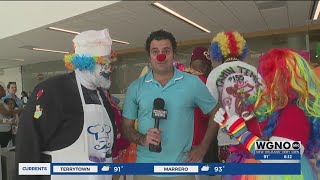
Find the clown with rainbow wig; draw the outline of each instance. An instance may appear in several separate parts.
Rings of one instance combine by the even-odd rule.
[[[113,61],[111,48],[112,40],[107,29],[104,30],[98,31],[91,30],[83,32],[75,36],[73,40],[75,50],[75,54],[65,56],[65,65],[72,72],[47,79],[36,86],[30,98],[22,116],[17,137],[16,159],[17,167],[19,163],[72,163],[76,162],[87,163],[112,163],[112,151],[117,135],[112,107],[102,89],[109,89],[111,82],[111,74]],[[70,179],[85,180],[111,180],[113,176],[74,175],[76,176],[59,175],[46,178],[52,180],[66,180]],[[41,176],[19,176],[16,174],[15,180],[39,180],[44,178]]]
[[[260,162],[253,159],[254,148],[253,148],[255,141],[300,141],[302,145],[301,150],[301,175],[271,176],[226,176],[225,179],[244,179],[248,178],[257,179],[304,179],[313,180],[317,179],[317,170],[319,163],[318,156],[320,148],[320,81],[312,71],[306,60],[293,50],[285,49],[272,49],[260,58],[258,70],[265,82],[265,88],[261,90],[258,94],[249,97],[247,103],[247,112],[249,116],[228,113],[229,107],[219,109],[216,115],[215,121],[220,124],[227,132],[238,140],[240,144],[234,152],[228,157],[227,162],[231,163],[252,162]],[[247,126],[250,121],[258,122],[255,127],[251,126],[251,129],[256,129],[255,133]],[[274,163],[292,163],[296,160],[278,160]],[[271,160],[261,160],[262,163],[269,162]]]
[[[229,106],[231,114],[240,114],[246,109],[245,103],[248,97],[257,93],[259,88],[262,88],[261,78],[255,67],[244,62],[245,59],[248,52],[248,47],[244,38],[237,32],[219,32],[212,40],[210,48],[209,48],[211,60],[220,62],[222,64],[213,69],[209,75],[206,84],[213,97],[224,107]],[[221,162],[225,162],[228,156],[233,150],[233,148],[228,149],[230,145],[236,145],[240,143],[236,139],[232,138],[221,129],[218,131],[219,159]]]

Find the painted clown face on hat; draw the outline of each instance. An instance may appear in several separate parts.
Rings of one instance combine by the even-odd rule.
[[[64,59],[66,67],[70,70],[89,71],[94,79],[92,80],[99,83],[101,88],[109,88],[111,84],[111,73],[114,66],[114,62],[116,61],[116,56],[115,51],[111,51],[112,40],[109,34],[108,28],[100,31],[96,31],[92,30],[83,32],[79,34],[73,39],[75,51],[76,54],[66,55]]]

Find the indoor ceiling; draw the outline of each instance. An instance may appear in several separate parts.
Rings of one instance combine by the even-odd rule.
[[[154,1],[122,1],[100,8],[37,28],[4,38],[0,39],[0,68],[12,67],[22,65],[63,59],[63,54],[43,52],[30,50],[30,47],[35,47],[72,52],[73,48],[72,41],[74,34],[71,34],[49,30],[47,28],[51,26],[79,32],[92,29],[97,30],[108,28],[110,32],[111,38],[129,42],[129,45],[116,43],[113,43],[113,49],[118,50],[122,50],[143,47],[147,36],[153,31],[160,29],[164,29],[173,33],[179,42],[197,39],[211,38],[216,33],[220,31],[229,31],[236,30],[242,33],[250,33],[304,26],[320,23],[309,19],[313,1],[160,1],[160,3],[188,18],[211,31],[211,33],[204,32],[151,5]],[[28,23],[28,21],[24,21],[19,23]],[[19,59],[24,59],[24,61],[19,61]]]

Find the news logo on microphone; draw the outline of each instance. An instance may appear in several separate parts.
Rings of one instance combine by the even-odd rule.
[[[153,117],[155,121],[154,128],[159,129],[160,129],[160,120],[165,119],[167,119],[167,110],[164,109],[165,105],[165,101],[161,98],[156,98],[154,101],[153,105],[152,114],[152,119]],[[150,144],[149,147],[149,151],[159,153],[162,151],[161,142],[157,145]]]
[[[255,159],[260,160],[300,160],[301,158],[300,149],[301,151],[301,142],[299,141],[256,141],[255,144]]]
[[[157,121],[161,119],[167,119],[167,111],[165,108],[164,110],[165,102],[162,98],[156,98],[154,101],[153,106],[152,113],[152,117],[153,119],[154,117],[155,121]],[[159,130],[159,126],[156,122],[155,126],[155,128],[158,128]]]
[[[152,114],[152,118],[157,119],[155,118],[160,119],[167,119],[167,110],[163,109],[153,109]]]

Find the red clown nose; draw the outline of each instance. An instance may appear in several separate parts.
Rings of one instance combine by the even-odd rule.
[[[161,54],[157,55],[157,60],[161,62],[165,60],[166,59],[166,55],[164,54]]]

